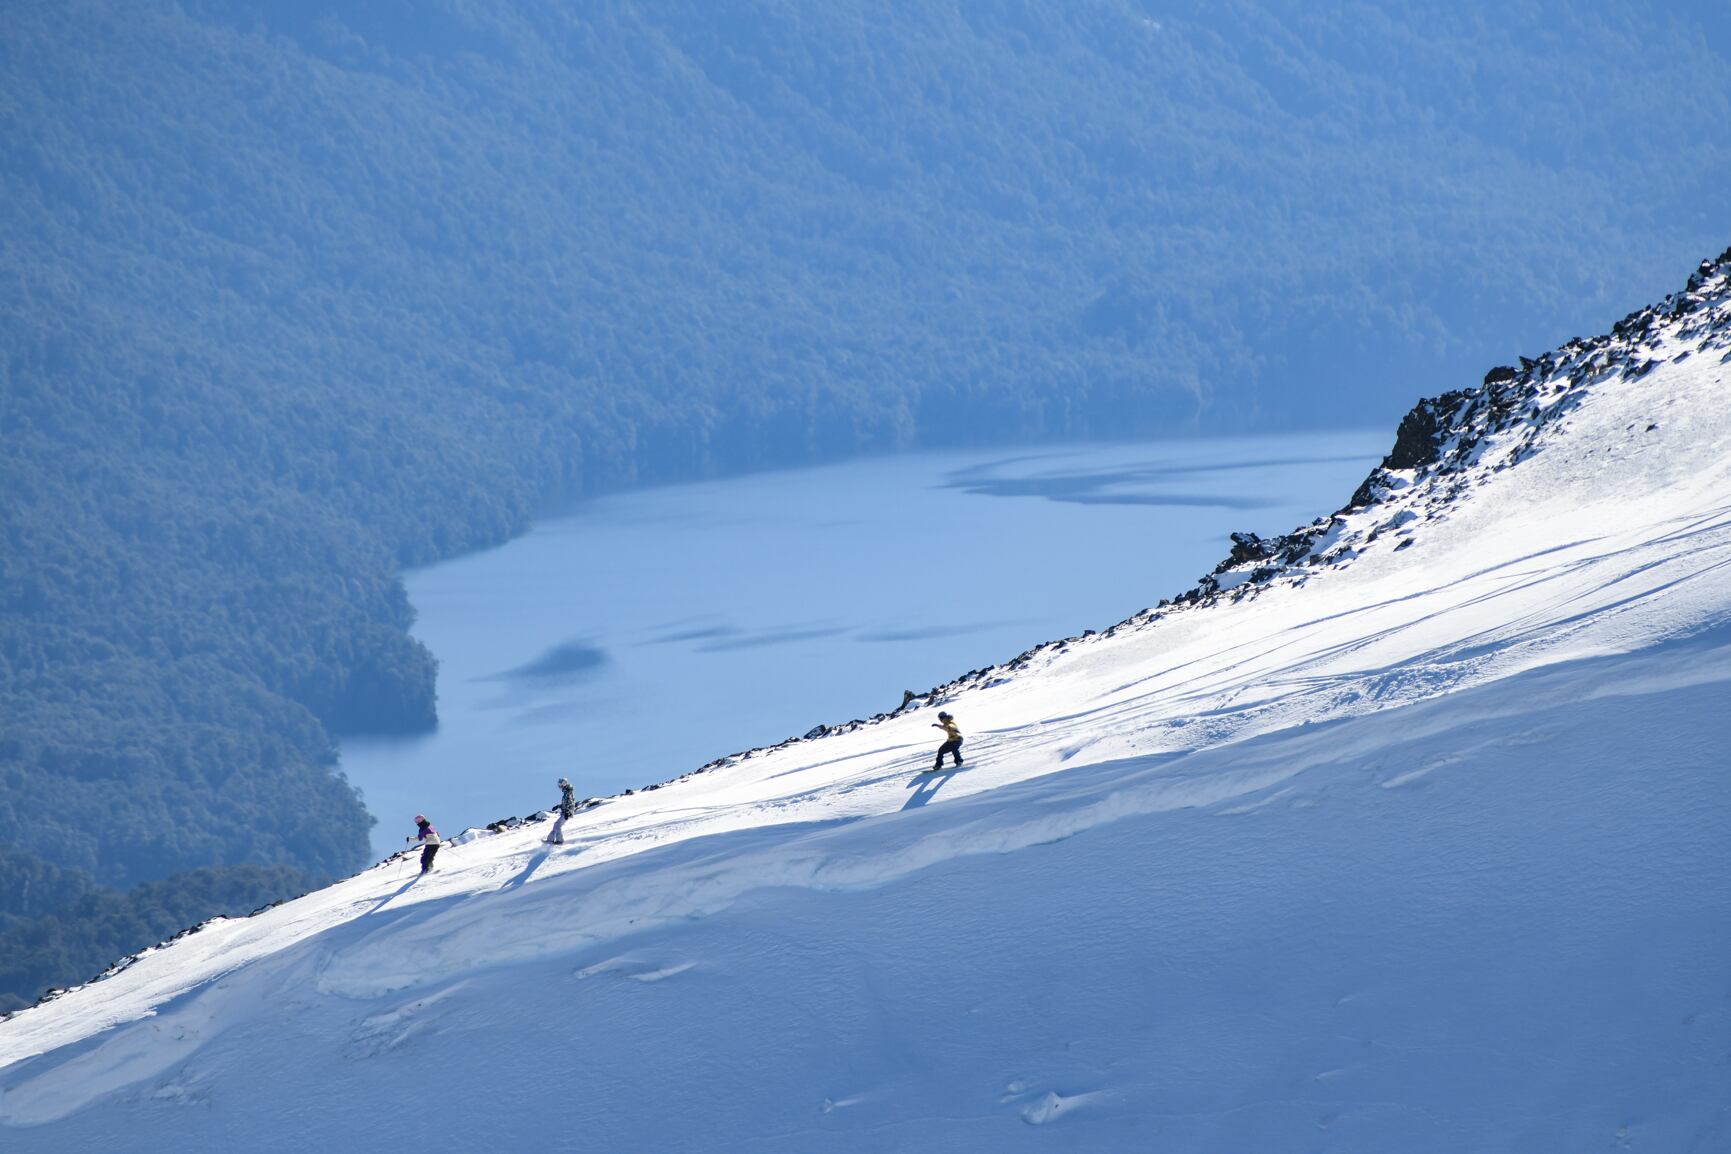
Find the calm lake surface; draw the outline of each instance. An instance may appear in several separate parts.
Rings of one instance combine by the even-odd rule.
[[[568,776],[584,797],[672,778],[716,757],[897,706],[904,687],[918,691],[1057,637],[1105,627],[1190,586],[1226,555],[1231,530],[1281,533],[1339,507],[1389,446],[1389,433],[1380,431],[1264,438],[913,455],[634,492],[588,502],[502,547],[410,573],[405,584],[420,617],[414,632],[440,660],[438,732],[418,738],[344,742],[342,766],[380,820],[374,844],[382,852],[399,847],[419,811],[447,832],[554,804],[558,776]]]

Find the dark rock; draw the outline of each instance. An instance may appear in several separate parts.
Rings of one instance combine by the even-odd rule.
[[[1390,470],[1408,470],[1434,463],[1439,456],[1438,435],[1442,427],[1441,414],[1451,414],[1458,409],[1465,398],[1463,393],[1451,392],[1433,400],[1421,400],[1403,417],[1397,429],[1395,445],[1383,462],[1382,468]]]
[[[1276,550],[1276,542],[1264,539],[1251,532],[1232,532],[1230,536],[1232,547],[1228,561],[1221,569],[1232,565],[1269,558]]]
[[[1380,467],[1371,471],[1349,500],[1349,508],[1363,508],[1374,502],[1378,498],[1377,490],[1384,482],[1384,474]]]

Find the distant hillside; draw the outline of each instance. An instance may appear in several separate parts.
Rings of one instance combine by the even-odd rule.
[[[369,819],[334,767],[334,734],[432,725],[435,663],[412,639],[398,568],[504,540],[551,503],[604,488],[919,445],[1297,426],[1385,418],[1517,351],[1589,328],[1629,297],[1655,296],[1702,253],[1719,248],[1731,135],[1726,16],[1595,5],[1220,3],[781,3],[507,4],[493,0],[117,3],[10,3],[0,49],[0,278],[0,844],[119,888],[209,866],[286,867],[316,881],[361,862]]]
[[[1140,1150],[1328,1154],[1731,1150],[1726,1091],[1731,893],[1724,880],[1731,736],[1731,251],[1652,308],[1411,409],[1392,453],[1337,515],[1270,542],[1244,536],[1196,595],[942,687],[892,714],[727,759],[697,774],[586,805],[548,846],[546,814],[461,831],[422,875],[411,851],[249,918],[212,920],[0,1022],[0,1129],[8,1154],[396,1149],[409,1131],[459,1149],[866,1154],[1117,1154]],[[933,768],[940,705],[966,733],[962,763]],[[1084,534],[1074,552],[1082,563],[1115,564]],[[705,559],[725,581],[732,558]]]

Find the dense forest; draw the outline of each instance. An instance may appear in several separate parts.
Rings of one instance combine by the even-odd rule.
[[[336,769],[337,736],[435,725],[435,659],[411,639],[400,569],[500,541],[558,503],[610,488],[923,445],[1220,432],[1382,421],[1520,351],[1599,327],[1629,300],[1655,297],[1723,239],[1731,147],[1731,15],[1615,3],[993,0],[955,5],[879,0],[657,0],[579,5],[503,0],[16,0],[0,37],[0,1011],[200,916],[248,909],[362,864],[371,817]]]

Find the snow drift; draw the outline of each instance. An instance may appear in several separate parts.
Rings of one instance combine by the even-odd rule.
[[[540,824],[467,832],[420,881],[398,860],[247,919],[217,921],[0,1024],[0,1121],[7,1150],[354,1149],[447,1140],[479,1149],[835,1150],[1718,1150],[1731,1147],[1731,892],[1723,882],[1731,676],[1731,250],[1658,307],[1412,410],[1391,453],[1342,510],[1277,540],[1236,535],[1232,555],[1192,591],[1103,632],[1048,644],[924,694],[903,710],[716,762],[681,779],[584,809],[553,850]],[[938,704],[968,733],[963,770],[927,775]]]

